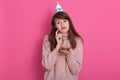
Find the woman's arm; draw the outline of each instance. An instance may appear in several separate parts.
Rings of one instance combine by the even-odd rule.
[[[77,45],[75,50],[77,51],[73,51],[71,56],[70,57],[66,57],[68,66],[72,74],[75,75],[76,74],[81,70],[82,66],[83,52],[83,46],[82,42],[80,38],[77,38],[76,41],[77,41]]]
[[[56,48],[52,51],[50,51],[50,44],[48,40],[48,35],[46,35],[43,41],[42,52],[42,65],[43,65],[45,69],[50,70],[54,65],[57,59],[58,53],[58,48]]]

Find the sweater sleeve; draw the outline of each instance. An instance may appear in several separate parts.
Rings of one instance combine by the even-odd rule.
[[[76,41],[77,41],[77,45],[74,51],[73,50],[72,56],[68,57],[67,58],[67,63],[70,70],[73,75],[75,75],[81,70],[82,66],[83,52],[83,46],[82,42],[80,38],[77,38]]]
[[[56,49],[55,49],[52,51],[50,51],[50,42],[48,40],[48,36],[47,34],[44,38],[42,48],[42,63],[43,67],[47,70],[51,70],[51,69],[54,65],[57,59],[58,53]]]

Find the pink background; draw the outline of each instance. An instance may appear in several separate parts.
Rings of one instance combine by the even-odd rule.
[[[51,27],[50,24],[51,18],[54,13],[55,9],[56,0],[0,0],[0,80],[43,80],[43,74],[44,70],[41,64],[41,48],[44,35],[49,33]],[[120,1],[118,0],[59,0],[60,5],[61,4],[63,8],[70,16],[78,33],[84,38],[84,52],[83,67],[80,73],[79,74],[79,80],[120,80]]]

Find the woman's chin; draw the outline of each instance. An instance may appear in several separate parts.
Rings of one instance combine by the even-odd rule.
[[[67,33],[67,31],[61,31],[61,33]]]

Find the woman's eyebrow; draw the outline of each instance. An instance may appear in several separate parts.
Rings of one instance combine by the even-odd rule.
[[[61,21],[57,19],[56,19],[55,21]]]
[[[61,22],[61,20],[56,20],[56,22]]]
[[[68,19],[57,20],[56,18],[56,22],[59,22],[67,20]]]

